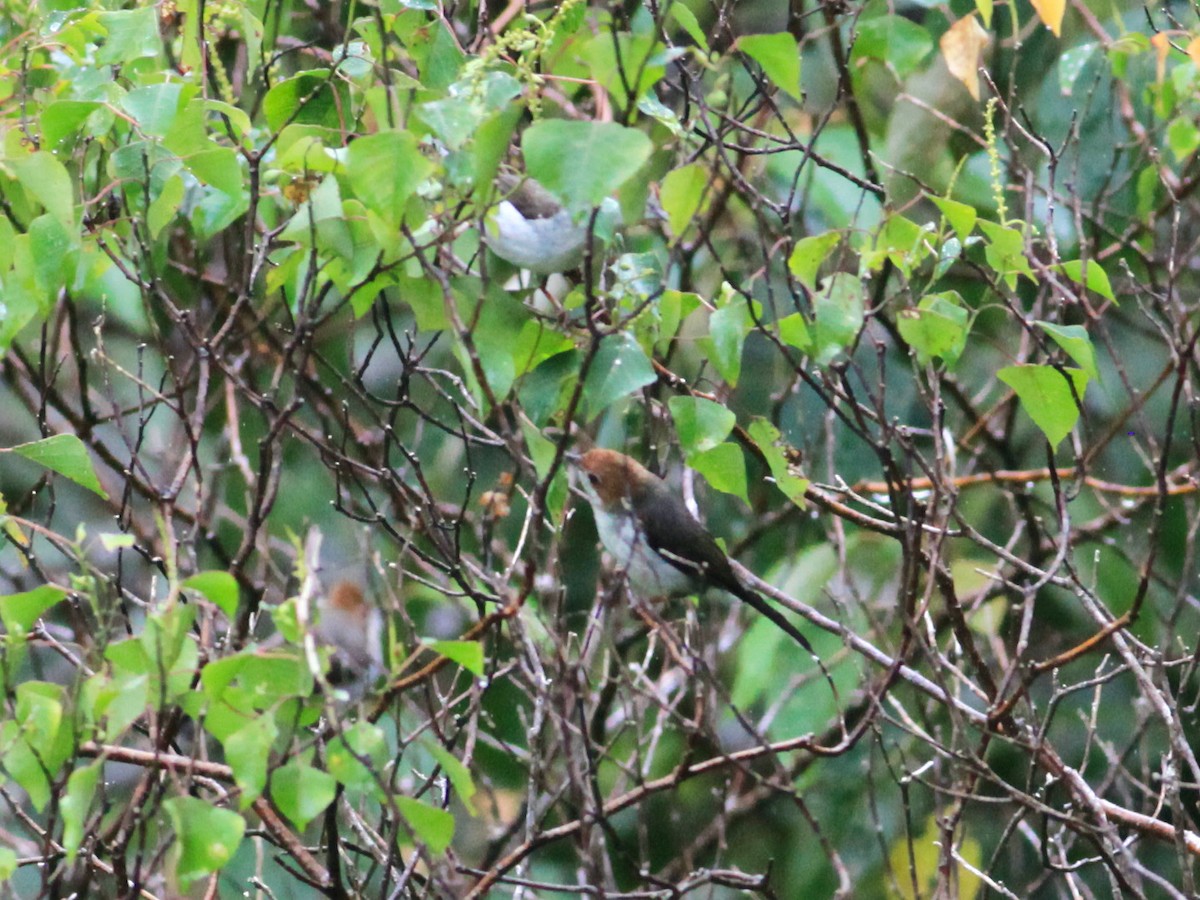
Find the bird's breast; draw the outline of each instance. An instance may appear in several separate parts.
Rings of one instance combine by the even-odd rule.
[[[586,229],[575,224],[565,209],[552,216],[543,218],[526,218],[507,199],[498,205],[487,236],[488,244],[497,255],[513,264],[540,274],[549,274],[574,268],[581,261],[587,234]]]
[[[602,542],[621,572],[625,574],[635,592],[645,600],[682,596],[694,593],[698,586],[695,579],[683,573],[656,552],[649,544],[635,517],[629,513],[595,509],[595,518],[598,532]]]

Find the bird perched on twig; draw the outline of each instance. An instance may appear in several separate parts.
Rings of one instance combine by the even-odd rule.
[[[728,558],[705,527],[690,514],[681,497],[671,487],[630,457],[608,449],[593,449],[583,454],[577,464],[584,477],[583,487],[594,510],[597,529],[604,546],[617,561],[636,593],[649,600],[686,596],[716,589],[732,594],[769,619],[810,653],[814,651],[802,632],[737,577]]]
[[[552,193],[534,179],[503,171],[497,176],[496,183],[503,196],[487,224],[486,243],[496,255],[517,266],[544,275],[571,270],[581,265],[588,238],[589,216],[578,222]],[[594,237],[597,251],[619,222],[619,206],[610,198],[604,201],[596,218]]]
[[[381,610],[368,601],[358,584],[347,580],[338,580],[328,589],[321,579],[320,549],[322,542],[322,533],[313,525],[305,537],[303,563],[297,566],[300,584],[297,594],[287,602],[293,607],[287,618],[291,626],[272,635],[259,645],[266,651],[283,646],[285,630],[292,634],[291,640],[299,642],[314,676],[319,678],[321,666],[316,651],[317,646],[331,649],[327,681],[331,686],[348,688],[352,696],[359,696],[384,670],[383,640],[385,620]]]
[[[318,615],[314,632],[317,642],[334,650],[330,680],[335,685],[360,679],[369,684],[382,670],[382,616],[378,608],[368,603],[358,585],[348,581],[339,581],[328,591],[319,596],[317,604]]]

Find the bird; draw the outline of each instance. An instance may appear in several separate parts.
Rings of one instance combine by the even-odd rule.
[[[331,649],[328,671],[324,678],[331,686],[346,689],[353,698],[360,697],[384,670],[382,647],[383,617],[379,609],[367,601],[361,588],[353,581],[339,580],[327,591],[314,577],[310,596],[315,596],[315,621],[307,626],[316,646]],[[287,645],[283,631],[278,631],[259,643],[259,650],[273,652]],[[319,663],[314,656],[310,661],[315,671]]]
[[[362,589],[354,582],[343,580],[335,583],[329,591],[320,594],[317,601],[317,619],[313,632],[318,644],[332,648],[333,654],[329,679],[331,684],[338,685],[360,680],[369,684],[384,668],[381,648],[383,620],[380,610],[365,599]]]
[[[503,195],[487,224],[485,235],[487,244],[496,255],[515,265],[541,275],[563,272],[576,268],[581,264],[588,237],[588,217],[578,222],[556,197],[536,180],[509,172],[501,172],[496,179],[496,185]],[[597,247],[616,226],[620,217],[619,208],[614,200],[607,198],[601,205],[596,219],[595,236]]]
[[[635,592],[649,601],[693,595],[716,589],[734,595],[776,625],[809,652],[815,653],[805,635],[740,579],[733,569],[730,560],[701,522],[692,516],[681,497],[669,485],[632,458],[613,450],[596,448],[583,453],[576,464],[583,477],[581,486],[593,509],[597,530],[606,549],[618,562]]]

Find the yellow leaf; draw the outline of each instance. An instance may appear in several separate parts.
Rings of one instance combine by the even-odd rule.
[[[1193,64],[1200,68],[1200,37],[1192,39],[1186,47],[1186,52]]]
[[[923,833],[918,837],[911,839],[901,836],[893,842],[889,855],[892,869],[897,875],[896,890],[889,891],[887,895],[905,900],[914,900],[918,897],[943,896],[948,894],[936,890],[940,886],[953,888],[952,895],[960,900],[974,900],[980,893],[981,879],[975,873],[983,863],[981,845],[974,838],[964,835],[959,845],[955,870],[948,884],[942,884],[947,873],[940,871],[942,835],[937,825],[937,820],[931,815],[926,821]],[[912,888],[915,877],[917,892]]]
[[[983,48],[988,44],[989,36],[979,23],[978,19],[973,14],[956,22],[940,39],[940,48],[948,69],[953,76],[964,84],[967,90],[977,102],[980,98],[978,72]]]
[[[1165,32],[1158,32],[1151,37],[1150,41],[1156,52],[1156,82],[1161,84],[1165,74],[1166,59],[1170,51],[1170,38]]]
[[[5,532],[14,543],[23,547],[30,547],[29,539],[14,520],[7,515],[7,506],[4,497],[0,494],[0,524]],[[23,568],[28,565],[23,554],[18,556]]]
[[[1065,0],[1030,0],[1041,21],[1047,26],[1056,37],[1061,37],[1061,26],[1065,11]]]

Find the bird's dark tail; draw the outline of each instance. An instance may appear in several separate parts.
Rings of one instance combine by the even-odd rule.
[[[737,597],[759,613],[767,618],[811,654],[816,655],[814,648],[802,632],[757,593],[741,584],[736,584],[737,589],[731,591]]]

